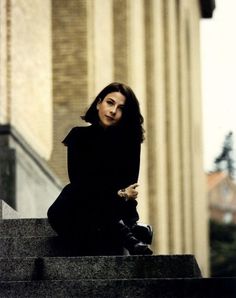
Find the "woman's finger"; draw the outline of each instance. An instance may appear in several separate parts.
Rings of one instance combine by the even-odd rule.
[[[138,183],[135,183],[131,185],[129,186],[134,189],[139,186]]]

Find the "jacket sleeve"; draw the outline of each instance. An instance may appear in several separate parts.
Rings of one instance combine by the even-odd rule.
[[[140,160],[141,144],[139,143],[134,143],[128,147],[126,151],[125,168],[124,172],[123,170],[123,175],[120,175],[120,179],[121,179],[123,184],[121,188],[124,188],[130,185],[138,182],[139,173],[140,165]],[[122,218],[125,223],[126,224],[131,227],[134,224],[139,220],[139,215],[136,208],[138,203],[137,200],[129,200],[123,202],[122,214]]]
[[[98,191],[103,189],[103,185],[101,185],[99,178],[99,172],[95,170],[98,169],[98,163],[99,159],[94,153],[95,149],[93,141],[91,144],[91,138],[94,138],[90,131],[86,128],[82,127],[74,127],[69,133],[63,141],[63,142],[67,147],[67,161],[68,173],[69,179],[73,187],[77,191],[84,191],[88,194],[94,194]]]
[[[137,183],[138,181],[140,165],[140,152],[141,148],[140,144],[133,144],[126,148],[125,160],[121,161],[124,163],[124,167],[121,174],[120,172],[119,174],[119,178],[122,182],[122,188],[125,188],[132,184]]]
[[[74,127],[68,134],[62,142],[66,147],[67,145],[67,164],[68,174],[70,182],[74,185],[81,181],[82,177],[83,179],[82,173],[86,170],[85,161],[80,143],[82,143],[81,138],[81,129],[78,127]]]

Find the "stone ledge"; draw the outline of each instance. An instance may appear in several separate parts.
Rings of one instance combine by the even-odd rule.
[[[0,279],[5,281],[22,280],[58,280],[113,279],[128,279],[167,278],[201,278],[201,273],[193,255],[175,255],[171,256],[165,255],[167,256],[102,256],[68,257],[14,258],[1,258],[0,275]]]

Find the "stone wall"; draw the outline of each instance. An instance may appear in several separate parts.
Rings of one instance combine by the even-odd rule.
[[[52,83],[53,87],[53,151],[49,163],[53,170],[55,171],[62,181],[67,182],[66,153],[64,146],[60,143],[73,126],[83,123],[79,116],[83,115],[88,101],[88,69],[87,36],[88,32],[87,25],[87,0],[79,1],[73,0],[69,1],[59,0],[52,0],[52,45],[53,57],[52,61],[53,71],[53,79]]]
[[[28,144],[21,135],[12,127],[8,125],[2,125],[0,128],[0,199],[6,202],[11,207],[16,210],[19,218],[45,218],[49,207],[58,195],[62,187],[58,179],[49,168],[47,164]]]

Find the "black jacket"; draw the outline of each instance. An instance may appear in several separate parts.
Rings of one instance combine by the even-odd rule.
[[[62,142],[68,147],[68,172],[70,183],[64,190],[65,195],[61,195],[63,198],[63,204],[55,202],[49,216],[57,218],[56,213],[68,212],[68,217],[78,217],[83,220],[87,220],[90,222],[101,222],[106,223],[123,219],[129,226],[138,220],[138,214],[136,210],[137,201],[133,200],[126,201],[117,195],[118,190],[137,182],[139,173],[140,159],[140,143],[134,141],[131,136],[128,138],[114,127],[105,130],[99,125],[93,125],[85,127],[74,127]],[[62,200],[59,195],[59,200]]]

